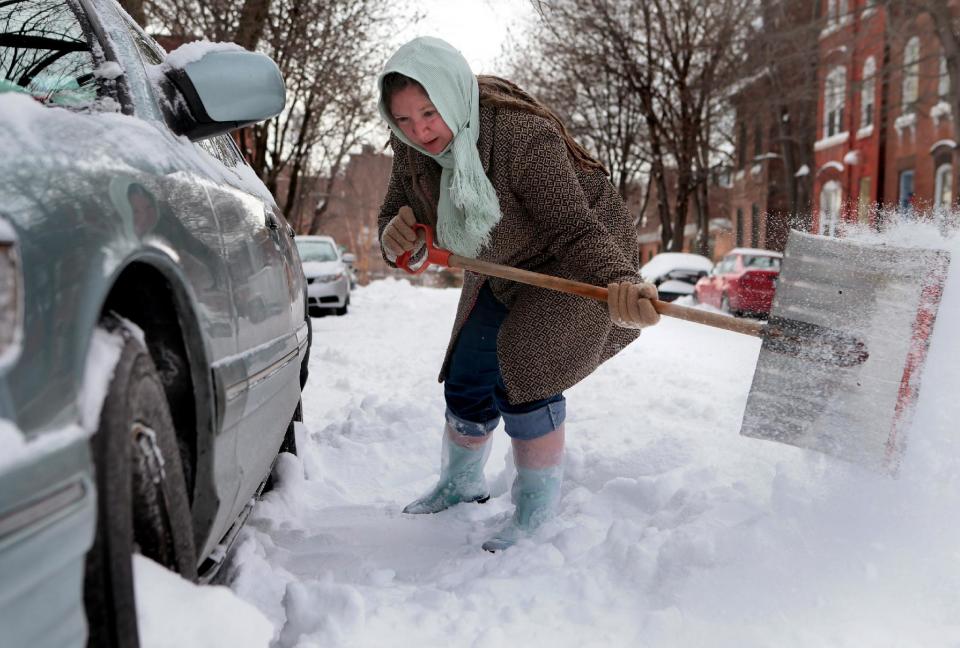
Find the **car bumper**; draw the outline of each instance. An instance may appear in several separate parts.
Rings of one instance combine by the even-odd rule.
[[[349,293],[349,281],[346,277],[330,282],[321,282],[317,280],[312,280],[308,285],[307,290],[308,306],[312,308],[341,308],[346,304]]]

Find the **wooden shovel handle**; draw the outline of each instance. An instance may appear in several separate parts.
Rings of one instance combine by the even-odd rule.
[[[582,296],[604,302],[608,300],[608,292],[606,288],[566,279],[451,254],[448,263],[450,267],[456,267],[482,274],[558,291]],[[757,337],[763,337],[763,324],[657,300],[651,300],[655,309],[659,314],[671,317]]]

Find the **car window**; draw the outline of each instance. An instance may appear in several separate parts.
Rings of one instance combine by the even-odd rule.
[[[246,164],[235,143],[230,135],[220,135],[195,142],[199,147],[229,168],[234,168]]]
[[[337,254],[333,245],[325,241],[298,241],[297,246],[299,250],[302,261],[307,262],[312,262],[333,261],[337,260]]]
[[[93,107],[98,98],[97,85],[97,66],[84,25],[70,4],[64,1],[38,0],[10,0],[0,3],[0,90],[24,93],[43,103],[69,107]]]
[[[777,257],[765,256],[743,256],[743,265],[748,268],[767,269],[776,270],[774,269],[779,269],[781,260]]]

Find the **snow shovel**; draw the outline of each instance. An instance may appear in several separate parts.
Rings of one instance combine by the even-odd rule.
[[[817,450],[872,467],[894,472],[903,446],[902,432],[906,429],[919,385],[919,378],[949,262],[947,252],[862,245],[793,231],[790,235],[769,320],[765,323],[740,319],[652,299],[655,310],[663,315],[762,338],[762,346],[741,429],[741,434]],[[409,251],[396,260],[398,266],[413,274],[421,273],[431,264],[462,269],[607,302],[606,288],[464,257],[433,246],[433,232],[427,225],[417,224],[413,227],[423,232],[426,251],[413,266]]]

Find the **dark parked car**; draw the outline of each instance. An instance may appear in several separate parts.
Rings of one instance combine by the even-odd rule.
[[[268,476],[280,449],[290,447],[310,345],[302,268],[289,226],[226,132],[279,114],[286,100],[283,79],[270,58],[227,45],[189,44],[167,56],[112,0],[10,0],[0,6],[0,350],[0,645],[36,648],[85,645],[89,620],[91,647],[130,646],[138,642],[130,556],[135,550],[195,581],[210,579]]]
[[[713,262],[704,256],[688,253],[665,252],[656,255],[640,268],[640,273],[644,280],[652,283],[657,286],[660,300],[665,301],[673,301],[680,297],[692,295],[697,280],[709,273],[713,267]]]
[[[776,281],[780,271],[782,254],[768,250],[749,248],[735,248],[725,255],[709,275],[699,280],[695,286],[694,297],[698,302],[714,306],[728,313],[765,315],[769,314],[776,287]]]

